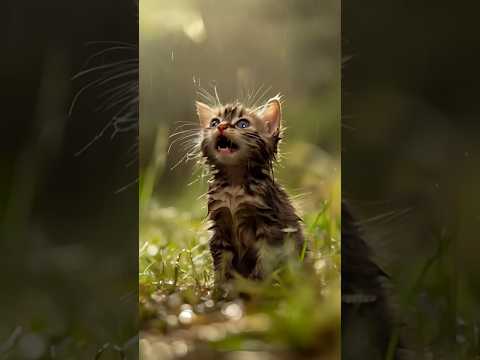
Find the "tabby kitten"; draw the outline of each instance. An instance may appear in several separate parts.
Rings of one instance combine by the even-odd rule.
[[[276,159],[277,149],[281,136],[281,105],[279,97],[271,98],[262,108],[251,109],[237,103],[212,107],[200,102],[195,103],[201,127],[200,150],[212,176],[209,182],[208,197],[208,217],[212,224],[210,228],[213,232],[210,242],[210,249],[213,259],[216,285],[220,285],[231,279],[237,274],[250,279],[263,279],[275,269],[281,261],[292,254],[287,251],[289,243],[293,253],[298,254],[302,251],[304,239],[301,227],[301,220],[297,215],[285,191],[276,182],[273,175],[273,163]]]
[[[342,287],[342,359],[351,360],[363,359],[382,360],[386,358],[395,327],[397,326],[388,289],[389,276],[374,262],[372,251],[365,240],[359,226],[356,222],[347,203],[342,202],[342,221],[341,225],[342,237],[342,258],[341,265]],[[393,359],[398,360],[406,358],[402,352],[401,345],[396,343]]]

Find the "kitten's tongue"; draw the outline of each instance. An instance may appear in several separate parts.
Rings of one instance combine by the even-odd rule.
[[[218,151],[222,154],[231,154],[233,152],[232,149],[227,147],[228,148],[218,148]]]

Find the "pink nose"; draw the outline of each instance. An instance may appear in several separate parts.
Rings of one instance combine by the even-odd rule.
[[[222,134],[224,130],[228,127],[228,124],[226,123],[222,123],[220,124],[219,124],[217,128],[221,134]]]

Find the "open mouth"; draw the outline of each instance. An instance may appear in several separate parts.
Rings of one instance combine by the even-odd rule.
[[[216,147],[217,151],[223,154],[231,154],[238,150],[238,145],[237,145],[225,136],[224,135],[220,135],[217,140],[216,145]]]

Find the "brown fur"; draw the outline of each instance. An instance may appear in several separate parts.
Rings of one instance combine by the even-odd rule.
[[[342,264],[341,268],[342,278],[342,358],[350,360],[364,359],[381,360],[385,359],[396,326],[393,314],[391,301],[386,286],[388,282],[388,275],[373,261],[373,253],[364,239],[360,229],[354,220],[349,207],[346,203],[342,203]],[[396,350],[393,359],[400,359],[399,354]],[[401,345],[397,343],[397,351]]]
[[[304,244],[301,222],[289,200],[287,194],[276,182],[273,175],[273,167],[281,134],[280,127],[280,103],[278,99],[272,99],[259,111],[248,109],[239,104],[228,105],[212,108],[197,102],[197,110],[202,128],[201,150],[212,175],[209,185],[208,196],[208,215],[213,233],[210,243],[210,247],[215,269],[217,285],[229,280],[236,274],[253,279],[264,279],[286,255],[285,246],[290,238],[295,254],[299,254]],[[224,127],[223,134],[236,145],[235,152],[227,155],[221,154],[216,147],[221,131],[209,125],[213,118],[218,118]],[[235,124],[240,119],[247,119],[250,125],[245,129],[238,129]]]

